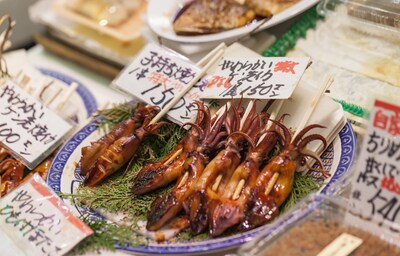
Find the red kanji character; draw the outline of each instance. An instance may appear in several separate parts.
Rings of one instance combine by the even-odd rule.
[[[185,89],[184,88],[181,83],[177,82],[175,82],[173,86],[173,87],[176,91],[181,92]]]
[[[213,76],[212,80],[208,83],[207,87],[211,87],[215,85],[216,86],[219,88],[219,87],[224,86],[224,88],[229,88],[231,87],[230,80],[231,82],[231,78],[227,77],[219,76]]]
[[[282,61],[275,64],[274,72],[276,72],[280,71],[284,73],[292,72],[290,73],[295,74],[294,67],[298,64],[299,64],[298,62],[290,61]]]
[[[387,126],[387,125],[389,118],[386,114],[382,113],[384,112],[380,110],[378,111],[377,111],[374,117],[373,126],[381,129],[386,130]]]
[[[149,76],[148,78],[151,83],[158,84],[162,84],[164,86],[164,90],[167,90],[167,83],[170,82],[170,81],[167,76],[164,75],[156,72],[152,72]]]
[[[388,131],[391,135],[396,136],[396,135],[400,135],[400,117],[395,115],[390,116],[389,129]]]

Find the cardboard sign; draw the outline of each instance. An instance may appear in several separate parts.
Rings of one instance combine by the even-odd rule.
[[[352,185],[352,193],[351,198],[352,208],[350,209],[353,215],[358,216],[351,221],[361,222],[360,226],[372,231],[374,233],[384,234],[386,236],[393,237],[396,242],[400,245],[400,142],[400,106],[396,105],[380,100],[376,100],[370,118],[370,122],[365,135]]]
[[[135,58],[133,62],[125,68],[113,82],[114,86],[132,95],[142,101],[148,104],[158,106],[162,109],[178,94],[182,91],[185,86],[196,76],[200,69],[167,48],[152,43],[147,45]],[[199,98],[200,94],[206,85],[206,81],[201,80],[182,98],[168,113],[168,117],[174,121],[181,124],[191,121],[196,116],[194,110],[197,108],[191,103]]]
[[[0,87],[0,143],[4,145],[13,152],[14,155],[26,165],[29,169],[33,169],[37,165],[49,155],[51,151],[71,129],[72,125],[67,122],[50,110],[45,107],[38,101],[10,80],[6,80]]]
[[[219,64],[216,70],[211,75],[206,88],[200,98],[211,99],[251,98],[254,99],[286,99],[290,97],[302,75],[309,64],[310,58],[308,57],[287,58],[283,57],[270,58],[262,57],[255,57],[251,58],[224,58]]]
[[[0,241],[2,250],[1,255],[63,255],[75,246],[80,241],[94,232],[70,211],[67,207],[44,182],[37,173],[34,176],[0,200]]]

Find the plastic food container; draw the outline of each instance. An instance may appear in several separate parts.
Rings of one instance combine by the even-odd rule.
[[[395,36],[400,40],[400,1],[396,0],[323,0],[318,7],[319,13],[325,16],[337,16],[338,22],[345,23],[348,25],[352,25],[357,26],[357,29],[362,30],[368,33],[380,34],[384,36],[387,35]]]
[[[264,238],[262,234],[251,242],[244,245],[238,250],[238,254],[242,256],[248,256],[253,255],[258,256],[281,255],[318,255],[322,250],[343,233],[346,233],[362,239],[361,245],[354,250],[350,255],[360,255],[364,256],[373,255],[380,255],[384,252],[385,255],[400,255],[400,248],[393,244],[387,242],[388,238],[380,237],[378,232],[372,234],[350,224],[345,217],[347,210],[347,203],[343,198],[339,199],[330,199],[325,197],[313,195],[300,203],[299,207],[304,208],[305,214],[299,220],[284,224],[279,228],[270,236]],[[328,255],[336,255],[334,254],[325,254]]]

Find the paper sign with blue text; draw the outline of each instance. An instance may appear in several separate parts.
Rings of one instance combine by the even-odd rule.
[[[51,153],[52,149],[59,144],[64,136],[72,129],[72,125],[47,108],[40,102],[33,97],[18,86],[11,80],[6,80],[0,87],[0,143],[12,151],[14,155],[25,165],[31,170],[35,167]]]
[[[204,91],[201,95],[201,98],[208,99],[222,99],[241,98],[264,99],[285,99],[289,98],[294,90],[310,61],[310,57],[295,57],[291,58],[281,57],[251,57],[249,58],[225,58],[221,60],[214,72],[210,74],[208,83]]]
[[[2,246],[1,255],[63,255],[71,249],[80,241],[94,232],[90,228],[71,212],[63,202],[47,185],[38,174],[36,174],[12,191],[0,200],[0,239]]]
[[[158,106],[162,109],[177,95],[182,91],[185,87],[196,75],[201,70],[182,56],[165,47],[152,43],[147,45],[123,71],[119,75],[113,82],[113,86],[132,95],[136,98],[148,104]],[[173,121],[181,124],[192,121],[196,114],[196,107],[192,103],[199,98],[207,82],[203,80],[199,80],[193,87],[168,113],[168,117]]]
[[[359,222],[359,226],[371,231],[387,237],[392,238],[400,245],[400,141],[400,106],[383,100],[376,100],[370,116],[370,122],[364,137],[352,184],[351,202],[352,206],[350,210],[351,215],[348,216],[353,224]]]

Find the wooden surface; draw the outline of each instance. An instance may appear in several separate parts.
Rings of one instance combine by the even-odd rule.
[[[107,63],[100,59],[93,56],[86,52],[84,52],[73,47],[65,44],[49,36],[41,34],[34,34],[34,39],[37,43],[42,45],[46,49],[54,53],[63,58],[70,60],[90,69],[98,73],[108,77],[113,78],[121,71],[121,68]]]

